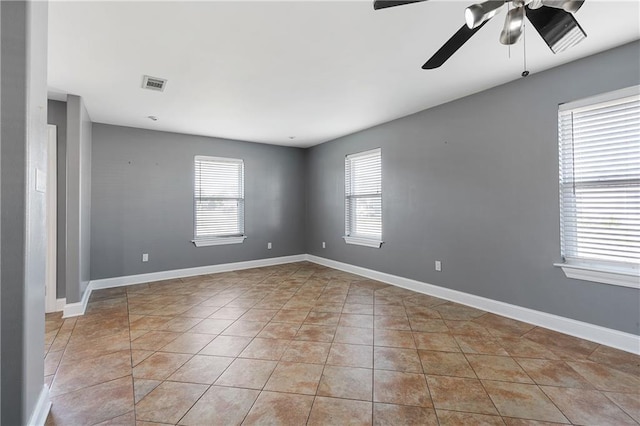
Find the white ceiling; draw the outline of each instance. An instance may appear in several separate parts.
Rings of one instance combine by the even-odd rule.
[[[438,70],[421,70],[422,65],[464,22],[464,8],[474,1],[437,0],[374,11],[370,0],[362,1],[241,1],[177,2],[155,1],[132,2],[114,1],[51,2],[49,6],[49,92],[52,99],[63,99],[66,94],[81,95],[94,122],[291,146],[311,146],[519,78],[523,67],[523,41],[509,50],[498,42],[505,11],[492,20]],[[526,33],[527,67],[533,74],[640,38],[640,1],[587,0],[575,16],[589,37],[573,49],[554,55],[531,26]],[[169,79],[164,93],[141,89],[143,74]],[[155,123],[146,117],[151,115],[159,117]]]

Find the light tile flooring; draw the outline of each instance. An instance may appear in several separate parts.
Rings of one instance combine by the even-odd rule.
[[[499,316],[310,263],[299,263],[138,285],[94,292],[85,316],[64,320],[58,314],[47,315],[45,372],[53,403],[48,425],[135,425],[170,424],[193,425],[272,424],[309,425],[384,424],[456,425],[483,424],[493,425],[564,424],[623,425],[640,423],[640,357]]]

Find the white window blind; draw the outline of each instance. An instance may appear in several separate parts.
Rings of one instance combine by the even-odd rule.
[[[195,243],[208,241],[213,244],[240,242],[244,239],[244,164],[242,159],[223,158],[203,156],[195,156],[194,229]],[[232,237],[240,237],[233,241]],[[220,240],[227,239],[226,243]]]
[[[582,264],[624,270],[637,275],[640,262],[640,98],[637,87],[604,95],[589,100],[561,105],[559,111],[560,202],[561,218],[561,248],[565,263]]]
[[[382,186],[381,149],[377,149],[345,156],[345,240],[349,243],[364,244],[380,247],[382,234]],[[366,244],[367,239],[372,244]]]

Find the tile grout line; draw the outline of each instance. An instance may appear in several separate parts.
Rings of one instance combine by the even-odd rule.
[[[636,420],[634,416],[632,416],[628,409],[623,408],[621,405],[611,398],[609,397],[605,391],[601,391],[601,394],[605,396],[605,398],[606,398],[613,403],[626,414],[634,421],[636,421],[636,423],[640,424],[640,420]]]

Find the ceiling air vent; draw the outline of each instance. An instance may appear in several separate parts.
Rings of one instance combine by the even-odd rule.
[[[163,91],[165,87],[167,80],[165,79],[153,77],[145,75],[143,79],[143,83],[142,88],[158,91]]]

